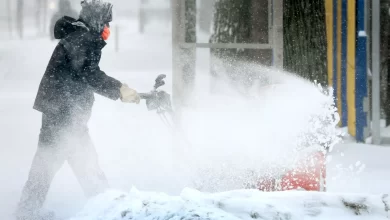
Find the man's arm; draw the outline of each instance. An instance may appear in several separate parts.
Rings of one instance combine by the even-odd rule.
[[[107,75],[101,70],[100,71],[99,63],[101,55],[101,50],[93,50],[94,47],[89,47],[86,45],[83,47],[75,47],[65,41],[62,43],[67,54],[67,58],[70,63],[73,72],[77,78],[88,86],[92,88],[94,92],[111,99],[114,100],[121,98],[122,102],[139,103],[139,98],[138,94],[135,90],[131,89],[126,85],[115,79]]]
[[[91,87],[93,88],[94,92],[111,99],[116,100],[120,98],[120,90],[122,83],[114,78],[107,75],[101,70],[97,62],[94,61],[92,57],[92,59],[86,59],[84,67],[82,71],[78,73],[79,77]],[[91,56],[95,55],[90,55]]]
[[[88,46],[80,47],[74,47],[69,42],[63,41],[62,43],[66,52],[68,60],[71,66],[71,69],[78,80],[80,80],[86,84],[86,86],[90,86],[95,92],[101,95],[111,99],[116,100],[120,98],[120,88],[122,87],[122,83],[112,77],[108,76],[102,71],[100,70],[99,63],[101,54],[101,50],[91,50]]]

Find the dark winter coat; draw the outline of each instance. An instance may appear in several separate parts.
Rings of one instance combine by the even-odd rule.
[[[34,109],[47,114],[62,114],[77,109],[78,112],[90,112],[94,102],[94,92],[116,101],[120,96],[120,92],[121,82],[113,78],[106,75],[99,67],[99,63],[101,56],[101,51],[106,44],[100,34],[92,31],[80,20],[76,21],[75,19],[66,16],[57,21],[54,31],[55,37],[60,40],[53,53],[43,77],[41,81],[34,105]]]

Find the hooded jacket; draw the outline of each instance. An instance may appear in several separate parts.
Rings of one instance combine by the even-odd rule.
[[[77,20],[73,18],[65,16],[58,20],[55,25],[54,32],[55,38],[60,40],[54,51],[41,81],[39,87],[33,108],[45,114],[63,114],[76,109],[80,112],[90,112],[92,108],[94,100],[94,92],[113,100],[119,99],[120,93],[121,82],[107,75],[99,68],[99,64],[101,56],[101,51],[106,44],[99,33],[93,31],[81,20]]]

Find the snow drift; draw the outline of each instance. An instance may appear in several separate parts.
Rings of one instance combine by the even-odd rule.
[[[213,194],[202,193],[188,188],[183,190],[180,196],[170,196],[166,194],[149,192],[141,192],[133,188],[130,193],[126,193],[118,191],[109,191],[91,200],[79,214],[69,220],[112,219],[118,220],[141,219],[149,220],[160,219],[204,219],[215,220],[219,219],[230,220],[248,219],[279,220],[297,220],[308,219],[328,220],[330,219],[337,220],[362,219],[373,220],[388,219],[389,203],[389,199],[387,195],[370,195],[336,194],[313,192],[300,192],[296,191],[282,192],[266,193],[255,190],[239,190]]]

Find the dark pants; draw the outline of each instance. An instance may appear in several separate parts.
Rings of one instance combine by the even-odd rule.
[[[92,197],[102,192],[108,188],[108,182],[98,163],[98,157],[88,132],[87,123],[89,119],[89,114],[70,114],[52,115],[50,116],[43,114],[42,119],[42,126],[40,134],[38,147],[33,160],[27,181],[23,189],[21,198],[18,206],[17,215],[22,216],[30,216],[40,211],[43,205],[49,190],[52,180],[63,164],[67,161],[77,178],[87,197]]]

